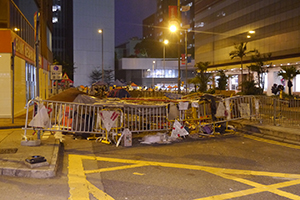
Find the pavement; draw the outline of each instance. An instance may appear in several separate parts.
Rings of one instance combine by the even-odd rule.
[[[21,128],[25,126],[25,117],[14,118],[14,123],[12,123],[12,119],[0,119],[0,175],[23,177],[38,178],[50,178],[55,176],[57,171],[58,163],[58,157],[60,145],[60,141],[54,138],[54,136],[50,134],[44,134],[39,145],[29,146],[27,145],[32,145],[32,141],[29,141],[23,140],[24,130]],[[42,160],[34,160],[37,162],[30,162],[24,160],[28,159],[39,159],[43,157],[45,158]],[[32,131],[26,135],[32,135]]]
[[[50,178],[55,176],[58,166],[59,152],[61,144],[59,140],[54,138],[53,134],[43,134],[40,145],[28,146],[26,140],[23,140],[24,130],[21,128],[25,126],[25,117],[14,118],[14,123],[12,123],[12,119],[0,119],[0,175],[1,175],[36,178]],[[238,131],[245,134],[249,134],[261,137],[279,141],[293,144],[300,145],[300,133],[298,128],[288,128],[263,125],[256,122],[252,122],[248,120],[231,121],[230,124],[235,126]],[[46,161],[34,163],[27,162],[26,159],[40,158],[45,157]],[[27,133],[27,136],[32,135],[33,131]]]

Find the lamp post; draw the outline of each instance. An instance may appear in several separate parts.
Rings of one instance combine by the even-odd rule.
[[[186,84],[185,82],[186,86],[186,95],[187,93],[187,85],[188,87],[187,82],[187,61],[188,63],[187,56],[187,30],[185,30],[185,72],[186,78],[185,76]]]
[[[178,32],[178,94],[181,93],[181,87],[180,89],[181,79],[180,63],[180,32]],[[179,24],[180,27],[181,16],[180,11],[180,0],[178,0],[177,3],[177,16]]]
[[[98,32],[99,33],[101,34],[101,41],[102,39],[101,44],[102,48],[101,46],[102,50],[102,81],[104,81],[104,63],[103,65],[104,61],[104,57],[103,54],[104,56],[103,51],[103,29],[99,29]]]
[[[153,61],[152,70],[152,87],[154,91],[154,69],[155,61]]]
[[[180,29],[179,31],[181,18],[180,13],[180,0],[177,0],[177,19],[173,18],[171,21],[170,19],[171,25],[169,28],[171,32],[177,32],[175,31],[179,30],[177,34],[178,34],[178,45],[177,43],[178,51],[178,82],[178,93],[182,92],[181,91],[180,84],[181,86],[181,77],[180,64],[181,66],[180,59]]]
[[[165,51],[166,45],[167,45],[169,41],[168,40],[164,40],[164,44],[163,53],[163,62],[164,76],[165,79],[165,58],[166,56],[165,57],[166,51],[165,53],[166,49]]]

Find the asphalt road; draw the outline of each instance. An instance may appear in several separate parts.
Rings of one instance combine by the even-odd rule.
[[[140,144],[136,138],[133,147],[117,147],[93,141],[81,140],[73,140],[71,136],[66,136],[64,147],[61,157],[61,162],[57,177],[50,179],[31,179],[11,177],[1,177],[0,185],[1,199],[40,199],[47,200],[53,199],[57,200],[64,199],[82,200],[87,199],[146,200],[209,199],[233,199],[244,200],[253,199],[257,200],[274,199],[300,199],[300,172],[299,168],[300,154],[300,146],[286,144],[248,136],[237,135],[228,137],[212,138],[197,140],[187,139],[169,144],[151,145]]]

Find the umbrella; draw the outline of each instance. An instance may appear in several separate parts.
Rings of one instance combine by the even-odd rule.
[[[98,86],[102,86],[107,85],[107,83],[101,80],[98,81],[92,84],[93,85]]]
[[[177,88],[179,87],[175,85],[174,87],[173,85],[173,88]]]
[[[110,84],[114,86],[115,85],[117,87],[124,86],[127,84],[124,84],[120,81],[117,79],[114,83]]]
[[[169,85],[167,88],[170,89],[173,87]]]
[[[132,87],[137,87],[139,85],[136,85],[133,81],[131,84]]]

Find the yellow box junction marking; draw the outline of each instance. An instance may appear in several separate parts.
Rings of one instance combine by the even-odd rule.
[[[300,146],[292,144],[285,143],[277,141],[275,141],[271,140],[258,137],[250,135],[244,135],[244,137],[258,141],[264,142],[277,145],[283,146],[296,149],[300,149]]]
[[[100,173],[125,169],[148,166],[157,166],[183,169],[204,171],[226,179],[236,181],[251,186],[253,188],[207,197],[196,199],[198,200],[221,199],[228,199],[245,196],[252,194],[263,192],[269,192],[291,199],[300,199],[300,197],[291,193],[279,190],[281,188],[300,184],[300,174],[275,173],[271,172],[257,171],[233,169],[229,169],[212,167],[194,165],[146,161],[111,158],[76,155],[69,155],[69,173],[68,173],[70,192],[70,200],[89,200],[89,194],[91,193],[95,198],[103,200],[113,200],[113,198],[93,185],[88,180],[87,182],[85,174]],[[233,175],[249,175],[260,176],[277,177],[291,179],[284,182],[268,185],[264,185],[259,183],[235,176]],[[131,164],[122,166],[92,170],[84,170],[82,162],[84,160],[92,160],[110,162],[125,164]]]

